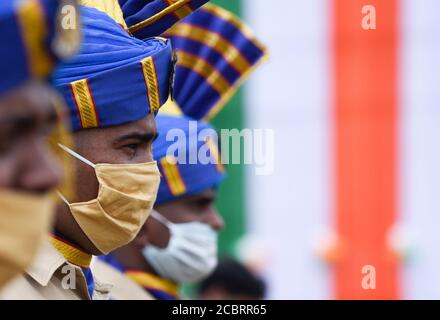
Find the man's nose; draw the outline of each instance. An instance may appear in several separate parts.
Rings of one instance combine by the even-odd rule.
[[[63,177],[63,173],[56,157],[50,149],[47,142],[42,138],[33,138],[23,147],[21,159],[22,160],[20,168],[19,188],[25,191],[36,193],[44,193],[54,188],[60,184]]]
[[[221,231],[224,227],[225,224],[223,219],[216,208],[212,205],[208,213],[206,214],[203,222],[204,222],[210,225],[213,229],[217,231]]]

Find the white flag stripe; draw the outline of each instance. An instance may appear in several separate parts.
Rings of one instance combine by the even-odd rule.
[[[329,270],[323,265],[315,254],[313,246],[321,231],[329,228],[330,208],[329,171],[331,167],[329,144],[331,140],[329,114],[329,55],[328,40],[329,13],[327,0],[278,0],[272,4],[262,0],[245,0],[245,19],[270,49],[271,58],[268,64],[253,76],[246,91],[246,97],[248,126],[255,128],[266,128],[275,129],[275,174],[268,176],[255,176],[253,168],[248,171],[248,194],[249,222],[253,231],[268,245],[270,269],[269,276],[270,298],[289,299],[327,299],[331,297]]]
[[[401,97],[402,104],[401,141],[401,210],[404,222],[413,251],[409,261],[405,264],[402,279],[403,298],[426,299],[440,299],[440,22],[439,18],[440,4],[439,0],[403,0],[402,20],[403,24],[402,35],[403,44],[402,48]]]

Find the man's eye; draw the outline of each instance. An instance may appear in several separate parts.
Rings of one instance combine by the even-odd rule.
[[[136,155],[139,145],[140,144],[129,144],[124,146],[124,150],[126,150],[127,154],[128,152],[130,156],[133,157]]]
[[[138,145],[139,144],[128,144],[130,145],[126,145],[125,147],[135,151],[136,149],[137,151]]]
[[[206,208],[207,207],[212,204],[212,201],[208,199],[199,199],[201,200],[192,201],[192,207],[197,209],[198,210],[202,210]]]
[[[132,143],[130,144],[124,145],[123,150],[128,154],[131,159],[135,157],[139,151],[140,145],[139,143]]]
[[[198,205],[200,208],[204,208],[210,205],[210,201],[200,201],[198,204]]]

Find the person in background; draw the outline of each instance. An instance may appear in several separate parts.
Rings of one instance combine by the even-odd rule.
[[[55,206],[54,188],[61,182],[63,174],[60,164],[50,151],[47,139],[50,134],[61,122],[55,107],[55,94],[46,82],[47,77],[59,61],[72,55],[79,49],[80,41],[79,28],[68,30],[63,29],[60,24],[61,17],[61,8],[65,5],[76,6],[73,1],[40,0],[42,1],[25,0],[21,1],[3,0],[0,4],[0,27],[2,34],[0,49],[0,216],[0,289],[4,288],[32,262],[44,238],[50,229]]]
[[[142,286],[157,299],[179,299],[180,285],[196,282],[210,274],[217,264],[217,241],[218,233],[223,227],[223,220],[215,208],[214,203],[218,187],[225,176],[224,168],[221,164],[215,130],[202,120],[212,118],[230,98],[241,82],[266,57],[266,49],[252,35],[246,26],[233,15],[220,7],[207,4],[177,24],[163,35],[171,39],[178,56],[174,87],[175,99],[167,102],[157,118],[159,137],[153,145],[154,156],[158,161],[162,177],[154,212],[133,242],[112,252],[96,263],[96,268],[105,268],[105,262]],[[180,132],[182,138],[176,141],[166,138],[176,130]],[[214,161],[200,161],[199,155],[208,151],[208,157]],[[213,133],[206,139],[200,139],[201,132]],[[181,154],[174,154],[170,149],[182,150]],[[197,159],[196,163],[190,163],[190,158]]]
[[[160,178],[156,162],[152,160],[151,145],[157,134],[155,115],[169,96],[173,65],[171,44],[169,40],[158,38],[139,40],[132,37],[110,16],[95,8],[80,6],[84,39],[80,53],[57,69],[52,78],[52,82],[66,101],[73,135],[73,146],[69,147],[59,143],[57,148],[74,160],[75,193],[70,196],[60,192],[59,196],[64,202],[57,208],[54,233],[23,279],[20,286],[9,292],[11,298],[49,299],[109,299],[111,286],[99,281],[99,275],[95,277],[90,267],[92,256],[105,254],[132,241],[146,220],[155,202]]]
[[[202,300],[263,300],[266,294],[266,285],[263,280],[244,265],[234,259],[228,258],[220,261],[217,267],[211,275],[200,283],[198,298]]]

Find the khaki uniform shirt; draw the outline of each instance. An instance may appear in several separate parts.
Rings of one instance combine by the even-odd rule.
[[[93,297],[90,297],[85,276],[81,268],[70,262],[48,241],[42,247],[36,259],[26,273],[14,280],[0,292],[0,299],[9,300],[91,300],[109,300],[111,285],[102,283],[95,278],[95,287]]]
[[[113,286],[112,291],[111,289],[110,299],[115,300],[155,300],[150,294],[139,285],[130,279],[118,270],[101,260],[94,258],[91,267],[93,274],[103,281],[107,283],[111,283]]]

